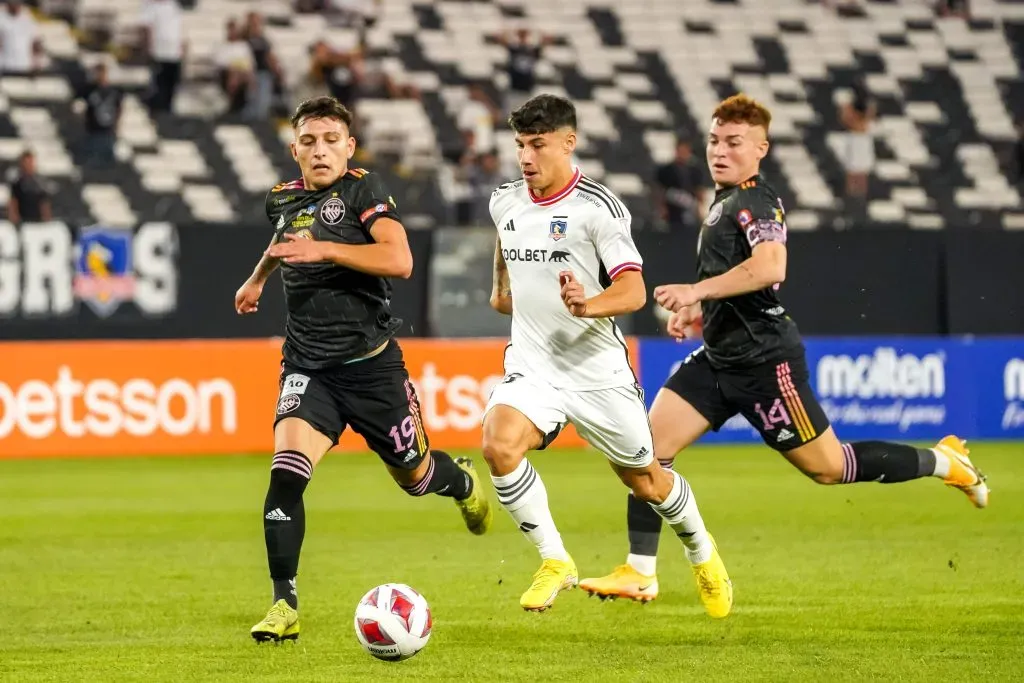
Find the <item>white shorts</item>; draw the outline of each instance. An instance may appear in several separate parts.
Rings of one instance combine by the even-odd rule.
[[[616,464],[625,467],[647,467],[654,459],[653,439],[641,389],[631,385],[596,390],[578,391],[553,387],[541,379],[517,373],[509,373],[492,391],[484,415],[497,405],[507,405],[524,414],[545,436],[544,446],[550,443],[568,422],[572,423],[581,437]]]

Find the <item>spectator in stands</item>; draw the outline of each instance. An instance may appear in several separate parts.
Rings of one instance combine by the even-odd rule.
[[[938,15],[944,17],[957,17],[965,20],[970,18],[970,11],[969,0],[939,0],[936,5],[936,10]]]
[[[468,226],[472,224],[473,204],[473,194],[470,182],[476,160],[476,155],[472,150],[474,142],[474,135],[472,131],[462,131],[462,144],[460,152],[456,159],[456,164],[453,170],[449,195],[454,212],[454,223],[458,226]]]
[[[236,20],[232,19],[228,23],[226,29],[226,42],[217,49],[215,61],[219,71],[221,86],[228,99],[229,104],[228,108],[230,113],[237,113],[243,110],[248,100],[248,94],[253,85],[254,61],[253,53],[247,41],[243,38],[241,30]]]
[[[694,157],[691,142],[684,136],[680,136],[677,141],[675,157],[673,161],[657,168],[654,186],[655,204],[661,217],[672,230],[698,230],[702,221],[705,204],[707,182],[704,163]]]
[[[37,36],[37,28],[36,23],[30,12],[24,8],[21,0],[13,0],[8,2],[4,11],[0,12],[0,41],[3,45],[0,49],[1,68],[5,75],[30,75],[36,71],[43,56],[42,45]]]
[[[111,84],[107,65],[103,62],[99,62],[94,69],[93,80],[87,87],[83,94],[86,106],[85,113],[85,149],[86,165],[92,167],[107,167],[115,162],[114,150],[116,139],[116,132],[122,111],[123,91],[118,87]]]
[[[50,193],[41,179],[36,175],[36,159],[33,152],[27,150],[19,157],[19,169],[11,184],[8,208],[8,221],[15,223],[48,221],[52,219],[52,214],[50,200]]]
[[[528,29],[520,28],[513,35],[503,34],[496,36],[496,40],[507,48],[508,54],[507,71],[509,84],[504,105],[507,114],[516,109],[532,96],[536,83],[536,66],[541,57],[543,48],[551,42],[550,36],[543,35],[534,38]]]
[[[399,67],[393,59],[389,65],[389,53],[378,51],[361,53],[358,61],[359,95],[369,98],[396,99],[420,99],[420,94],[418,90],[413,84],[401,81]]]
[[[251,49],[254,65],[253,83],[245,116],[253,120],[267,119],[273,101],[275,82],[280,76],[280,69],[269,40],[265,37],[262,15],[257,12],[250,12],[247,17],[246,37]]]
[[[856,224],[866,224],[869,219],[867,208],[869,179],[875,160],[874,141],[871,129],[877,111],[876,104],[862,76],[854,82],[852,99],[841,108],[841,120],[846,129],[843,163],[846,169],[846,192],[845,219]]]
[[[333,50],[325,41],[318,41],[313,47],[311,70],[314,78],[318,77],[324,84],[329,94],[344,103],[347,108],[354,110],[359,93],[359,74],[361,66],[361,56],[358,48],[351,50]]]
[[[491,220],[489,204],[491,196],[497,186],[503,183],[507,178],[500,173],[498,156],[492,151],[487,151],[475,157],[467,179],[470,190],[471,203],[470,214],[470,223],[475,226],[491,226]]]
[[[474,83],[469,86],[468,99],[460,108],[457,119],[457,123],[460,131],[472,131],[473,135],[472,149],[468,150],[477,156],[494,150],[496,143],[494,130],[496,122],[502,119],[501,113],[482,86]]]
[[[149,0],[143,7],[141,21],[143,32],[143,42],[145,50],[152,64],[152,82],[149,104],[152,112],[171,112],[175,93],[179,84],[186,52],[186,44],[184,37],[182,10],[176,0]]]

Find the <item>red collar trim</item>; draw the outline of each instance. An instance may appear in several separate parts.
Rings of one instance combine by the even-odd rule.
[[[556,203],[570,194],[575,188],[579,182],[582,176],[581,170],[577,167],[572,178],[566,186],[561,190],[553,195],[543,198],[538,198],[534,193],[532,189],[528,190],[532,203],[543,206],[549,206]]]

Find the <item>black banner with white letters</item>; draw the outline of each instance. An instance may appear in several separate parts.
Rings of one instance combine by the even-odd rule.
[[[126,339],[259,337],[280,336],[284,333],[285,310],[280,276],[274,273],[266,285],[258,313],[239,317],[233,309],[234,293],[251,272],[270,240],[272,230],[249,226],[144,224],[132,230],[97,225],[76,230],[58,222],[16,226],[0,221],[0,340],[78,339]],[[409,239],[415,265],[411,280],[394,280],[393,310],[405,320],[402,336],[419,336],[424,328],[430,243],[429,235],[410,230]]]
[[[272,234],[269,226],[177,225],[150,222],[133,229],[94,226],[78,229],[56,222],[16,226],[0,221],[0,340],[271,337],[284,334],[285,312],[281,281],[275,273],[268,282],[257,314],[238,317],[233,308],[234,293],[257,263]],[[782,300],[805,335],[948,334],[1024,334],[1024,269],[1017,266],[1024,252],[1024,233],[988,232],[849,231],[790,233],[788,245],[788,277],[781,290]],[[393,280],[392,310],[405,321],[400,336],[458,336],[507,333],[508,319],[491,312],[487,303],[493,255],[493,231],[447,229],[436,231],[407,231],[415,265],[410,280]],[[696,235],[637,231],[633,236],[644,259],[644,277],[650,292],[657,284],[694,281]],[[624,330],[635,335],[660,335],[664,327],[650,295],[646,307],[622,321]]]
[[[787,277],[780,290],[781,299],[803,334],[826,336],[969,334],[1024,334],[1024,269],[1018,265],[1024,256],[1024,234],[1001,231],[964,233],[952,230],[929,232],[909,230],[790,232],[787,245]],[[633,236],[644,259],[644,276],[650,292],[658,284],[695,281],[696,234],[640,232]],[[656,316],[656,306],[649,297],[648,307],[632,316],[634,335],[661,335],[665,323]]]

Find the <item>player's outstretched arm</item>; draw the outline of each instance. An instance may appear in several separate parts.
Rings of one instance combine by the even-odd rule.
[[[374,242],[370,244],[354,245],[312,240],[289,234],[284,235],[286,241],[273,245],[267,253],[290,264],[325,262],[330,262],[374,276],[407,278],[411,276],[413,264],[412,257],[404,227],[392,218],[382,217],[375,220],[369,231]]]
[[[490,304],[492,308],[505,315],[511,315],[513,310],[512,294],[507,266],[500,249],[500,237],[496,243],[494,259],[494,266]]]
[[[783,282],[786,276],[787,254],[786,247],[783,243],[765,241],[754,246],[751,257],[721,275],[704,280],[694,286],[699,300],[727,298],[761,290]]]
[[[761,242],[754,247],[751,257],[725,273],[702,281],[696,284],[678,284],[662,285],[655,288],[654,292],[657,303],[670,311],[677,312],[698,302],[707,300],[724,299],[764,289],[785,281],[787,254],[785,245],[780,242]]]
[[[586,298],[583,287],[571,271],[562,271],[559,275],[562,299],[574,317],[599,318],[607,318],[637,311],[645,305],[647,296],[645,284],[640,270],[625,270],[617,275],[608,288],[591,298]]]

